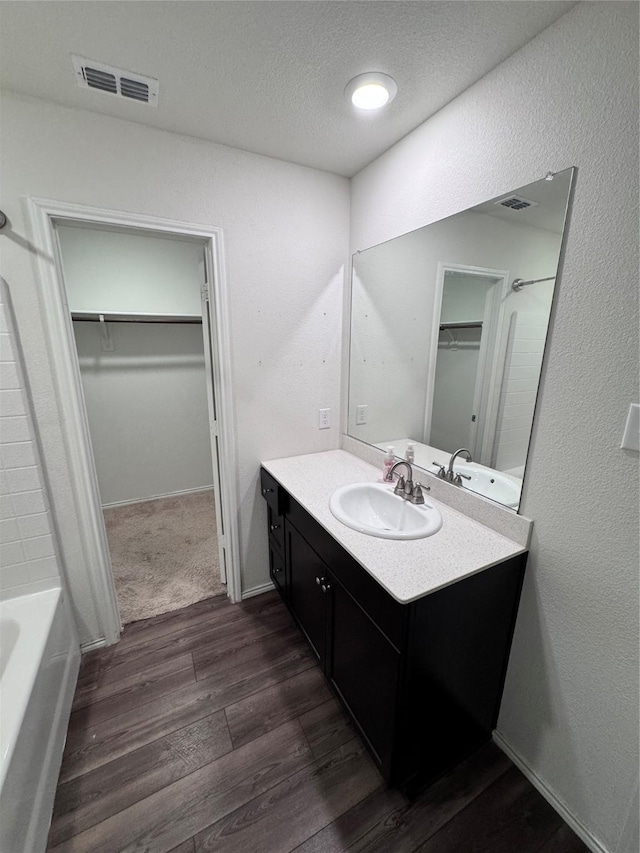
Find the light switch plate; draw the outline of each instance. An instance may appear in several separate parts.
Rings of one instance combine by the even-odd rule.
[[[361,404],[356,406],[356,425],[363,425],[367,423],[367,404]]]
[[[621,448],[638,452],[640,449],[640,404],[632,404],[630,405],[622,442]]]

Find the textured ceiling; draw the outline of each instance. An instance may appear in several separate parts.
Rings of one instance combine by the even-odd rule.
[[[2,86],[13,91],[189,135],[348,176],[354,174],[566,12],[574,2],[456,0],[440,2],[362,1],[224,2],[155,2],[49,1],[45,2],[0,2],[0,65]],[[72,53],[160,79],[158,108],[124,101],[108,94],[77,88],[70,57]],[[344,98],[344,87],[352,77],[374,69],[394,76],[399,94],[391,104],[376,114],[358,113]]]

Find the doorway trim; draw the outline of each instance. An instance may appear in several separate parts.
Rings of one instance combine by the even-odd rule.
[[[225,520],[227,592],[232,602],[241,601],[241,589],[236,474],[236,449],[230,347],[230,317],[225,273],[223,229],[141,214],[99,208],[47,199],[30,197],[25,200],[37,248],[38,283],[43,309],[43,322],[51,354],[56,396],[63,427],[72,486],[90,584],[104,641],[98,640],[90,646],[115,643],[120,637],[121,625],[84,398],[71,318],[53,221],[67,220],[98,225],[108,225],[195,237],[205,241],[205,265],[210,293],[208,318],[211,332],[214,361],[211,372],[214,392],[219,403],[218,424],[220,448],[219,460],[221,477],[220,494]]]
[[[481,426],[480,457],[477,461],[484,459],[488,432],[497,414],[497,405],[499,401],[499,392],[496,398],[496,388],[502,380],[502,372],[499,367],[500,355],[504,346],[495,346],[500,340],[500,333],[504,320],[504,299],[508,291],[509,271],[455,263],[439,262],[437,266],[436,283],[434,295],[430,351],[429,355],[424,427],[424,442],[428,444],[431,428],[438,348],[440,319],[445,276],[447,272],[458,272],[496,280],[486,307],[483,322],[483,332],[486,328],[488,333],[481,342],[481,350],[479,355],[478,376],[474,394],[474,407],[478,409],[478,414],[474,442],[477,451],[478,439],[478,426]],[[486,357],[493,351],[494,358]]]

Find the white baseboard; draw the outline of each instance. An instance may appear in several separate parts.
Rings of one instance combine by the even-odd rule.
[[[514,763],[531,783],[572,829],[590,850],[594,853],[611,853],[581,822],[562,800],[549,788],[547,784],[513,748],[498,731],[494,730],[493,739],[496,744]]]
[[[130,500],[120,501],[102,504],[102,508],[106,509],[131,505],[160,499],[176,497],[208,491],[213,491],[214,487],[212,483],[211,485],[177,491]]]
[[[243,590],[242,595],[242,600],[243,600],[268,592],[275,588],[272,582],[268,582],[246,590]]]

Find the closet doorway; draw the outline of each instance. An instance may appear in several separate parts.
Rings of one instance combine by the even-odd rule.
[[[202,239],[68,221],[54,221],[62,272],[72,324],[97,477],[121,619],[124,624],[153,616],[226,592],[224,552],[220,546],[221,510],[214,474],[211,420],[215,406],[210,362],[211,350],[208,331],[205,244]]]
[[[451,453],[462,446],[469,449],[475,461],[489,466],[495,433],[507,340],[505,325],[505,299],[508,293],[509,271],[439,262],[434,295],[434,307],[425,420],[425,443]]]
[[[67,451],[85,569],[103,636],[86,645],[87,649],[116,641],[123,623],[184,605],[184,595],[197,599],[224,591],[234,603],[241,596],[229,322],[221,229],[43,199],[27,199],[34,235],[45,326]],[[121,619],[108,546],[115,529],[120,549],[150,572],[151,588],[139,609],[129,607],[121,593]],[[162,564],[180,537],[192,552],[172,559],[173,572]],[[144,273],[139,244],[156,247],[150,268]],[[168,577],[166,588],[159,591],[153,565]],[[143,546],[144,537],[154,529],[161,534],[155,545]],[[192,574],[179,576],[185,565]],[[181,499],[194,499],[187,507]],[[121,272],[113,273],[118,260]]]

